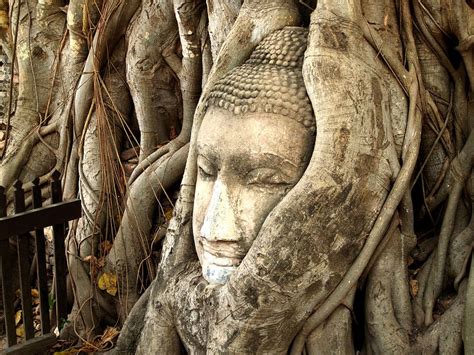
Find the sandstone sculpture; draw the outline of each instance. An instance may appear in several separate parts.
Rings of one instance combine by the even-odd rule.
[[[0,184],[9,189],[16,179],[47,181],[52,170],[61,170],[65,199],[79,196],[83,202],[83,218],[69,226],[67,245],[71,313],[61,336],[91,341],[111,327],[122,328],[116,351],[171,353],[183,346],[198,353],[369,353],[441,353],[474,352],[473,196],[473,46],[474,20],[472,0],[145,0],[56,0],[0,1],[0,43],[12,56],[12,72],[19,75],[18,95],[4,120],[7,128],[0,166]],[[109,293],[98,286],[105,276],[118,286]],[[42,193],[45,200],[50,196],[45,184]]]
[[[303,53],[306,48],[307,30],[300,28],[286,28],[270,35],[258,46],[248,61],[217,82],[206,104],[207,110],[197,142],[198,174],[193,213],[193,230],[195,246],[202,266],[204,278],[210,283],[225,283],[230,275],[238,266],[249,250],[267,215],[298,181],[307,166],[314,143],[315,123],[310,102],[305,91],[302,74]]]

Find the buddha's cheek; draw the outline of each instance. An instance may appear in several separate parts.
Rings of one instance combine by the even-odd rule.
[[[252,185],[245,185],[240,188],[238,192],[239,199],[236,208],[236,219],[242,233],[241,249],[242,247],[246,254],[252,245],[268,215],[278,203],[286,195],[287,189],[277,185],[272,185],[265,187],[259,187]]]

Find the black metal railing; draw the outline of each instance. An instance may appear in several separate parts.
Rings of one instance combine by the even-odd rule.
[[[57,323],[67,318],[67,290],[66,286],[67,268],[65,248],[65,223],[81,217],[81,205],[80,200],[62,202],[62,192],[59,172],[54,172],[50,184],[52,205],[42,206],[41,188],[39,179],[33,180],[32,193],[33,210],[25,211],[25,194],[22,181],[17,181],[14,185],[14,215],[6,216],[7,205],[6,190],[0,185],[0,274],[2,279],[3,305],[6,335],[8,347],[3,351],[7,354],[20,354],[41,352],[53,345],[56,341],[55,335],[51,332],[46,261],[46,253],[44,227],[53,226],[55,305]],[[34,232],[38,291],[40,302],[41,336],[35,337],[34,320],[31,291],[32,285],[30,272],[31,264],[29,259],[30,249],[30,232]],[[17,339],[15,321],[15,306],[14,277],[19,277],[20,293],[24,331],[24,341],[17,344]],[[12,273],[11,269],[10,238],[16,238],[16,245],[18,261],[18,275]]]

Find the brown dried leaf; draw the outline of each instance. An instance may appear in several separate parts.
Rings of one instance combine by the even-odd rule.
[[[39,298],[39,291],[36,289],[31,289],[31,296],[34,298]]]
[[[412,296],[412,297],[416,297],[418,293],[419,288],[418,281],[414,279],[410,280],[410,292]]]
[[[100,242],[100,247],[103,255],[107,255],[112,248],[113,244],[108,240],[106,240],[101,243]]]
[[[171,207],[167,208],[166,208],[164,212],[165,212],[164,215],[167,221],[169,222],[171,219],[173,215],[173,208]]]
[[[98,259],[97,266],[102,269],[105,265],[106,261],[105,257],[101,257]]]

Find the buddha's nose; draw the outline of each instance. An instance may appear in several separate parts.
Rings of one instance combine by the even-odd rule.
[[[240,240],[241,238],[236,222],[234,207],[230,198],[227,186],[219,179],[217,179],[214,185],[211,197],[201,229],[201,236],[209,241],[222,241],[227,242]]]

